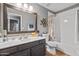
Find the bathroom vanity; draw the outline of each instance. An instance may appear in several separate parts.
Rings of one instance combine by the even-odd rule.
[[[38,37],[28,37],[28,34],[26,37],[27,37],[29,38],[24,38],[25,35],[22,35],[23,34],[28,33],[32,33],[33,35],[33,31],[34,32],[38,33],[40,31],[38,30],[37,29],[37,24],[38,14],[34,12],[29,13],[29,12],[24,11],[18,7],[16,6],[4,3],[2,5],[1,3],[2,10],[1,8],[2,14],[1,16],[4,16],[2,18],[4,26],[3,24],[3,26],[2,35],[3,39],[0,38],[0,42],[1,40],[0,45],[0,56],[44,56],[45,54],[45,37],[43,37],[41,36],[40,38],[39,35],[37,35]],[[18,37],[15,37],[15,39],[9,38],[8,39],[5,37],[8,37],[7,34],[21,34],[21,38],[20,36],[19,40]],[[12,36],[13,38],[13,35]],[[4,41],[6,42],[3,42]]]
[[[44,56],[45,54],[45,38],[40,38],[36,39],[35,38],[26,40],[24,39],[25,40],[20,40],[12,41],[8,42],[0,43],[0,56]]]

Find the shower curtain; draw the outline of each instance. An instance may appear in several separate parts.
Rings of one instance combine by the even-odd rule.
[[[55,33],[54,29],[55,25],[54,27],[54,22],[53,15],[49,15],[51,16],[48,16],[48,39],[46,40],[50,41],[54,41],[55,39]]]

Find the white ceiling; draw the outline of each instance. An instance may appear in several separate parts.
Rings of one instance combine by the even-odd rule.
[[[40,5],[46,8],[47,8],[52,11],[55,12],[59,11],[63,9],[71,6],[77,3],[40,3]]]

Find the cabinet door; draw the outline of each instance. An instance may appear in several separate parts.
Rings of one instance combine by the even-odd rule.
[[[30,56],[30,50],[29,49],[25,49],[25,50],[20,51],[13,54],[10,56]]]
[[[45,54],[45,44],[41,44],[36,46],[35,46],[31,48],[31,56],[44,56]]]

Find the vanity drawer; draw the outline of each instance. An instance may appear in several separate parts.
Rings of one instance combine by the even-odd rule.
[[[18,46],[18,51],[19,51],[29,48],[31,46],[30,43],[26,43]]]
[[[9,54],[13,53],[17,51],[17,47],[8,47],[10,48],[1,49],[0,51],[0,55],[4,55],[2,56],[7,55],[11,55]]]
[[[41,39],[43,40],[38,40],[30,43],[31,47],[44,43],[45,43],[45,39]]]
[[[24,49],[26,50],[22,50],[13,54],[9,55],[12,56],[30,56],[30,49]]]
[[[39,44],[39,41],[33,41],[35,42],[26,43],[18,46],[18,51],[26,49],[34,46]]]
[[[38,45],[39,45],[39,40],[37,41],[31,42],[31,47]]]
[[[45,43],[45,39],[41,39],[43,40],[39,40],[39,42],[40,44]]]

